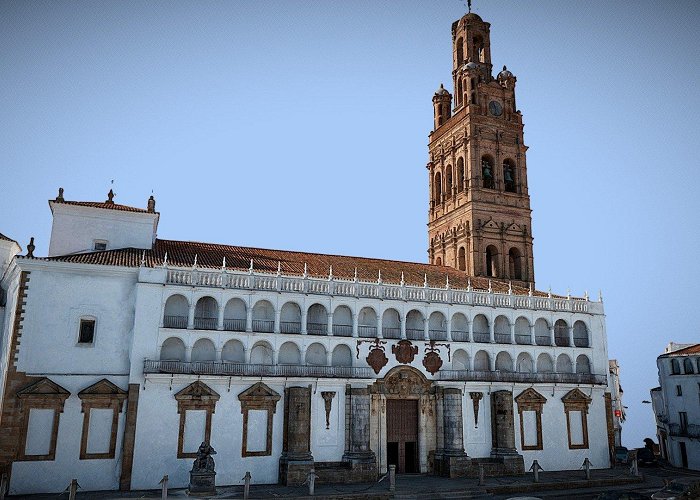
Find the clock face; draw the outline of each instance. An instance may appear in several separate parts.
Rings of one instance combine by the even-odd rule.
[[[496,101],[490,101],[489,106],[489,110],[492,115],[496,116],[500,116],[502,113],[502,107],[500,103]]]

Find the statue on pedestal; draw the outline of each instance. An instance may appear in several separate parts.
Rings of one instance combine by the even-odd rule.
[[[197,457],[190,472],[190,481],[188,494],[195,496],[203,496],[216,494],[215,481],[215,464],[212,455],[217,453],[208,442],[202,442],[197,451]]]

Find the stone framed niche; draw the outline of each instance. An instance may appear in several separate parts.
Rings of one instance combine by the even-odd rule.
[[[568,441],[569,449],[588,449],[589,447],[587,420],[588,409],[592,399],[584,394],[582,391],[577,388],[570,391],[562,397],[566,417]]]
[[[180,418],[179,423],[178,446],[177,458],[196,458],[198,448],[202,441],[209,443],[211,435],[211,422],[216,404],[220,398],[219,394],[205,384],[199,381],[195,381],[175,394]]]
[[[241,457],[271,456],[272,452],[273,417],[276,411],[277,402],[281,399],[280,395],[262,382],[258,382],[239,394],[238,398],[241,404],[241,413],[243,414],[242,445]]]
[[[542,415],[543,407],[547,400],[545,397],[532,388],[528,388],[517,396],[515,400],[518,406],[518,410],[520,425],[521,449],[524,451],[543,450],[542,422]]]
[[[55,456],[58,431],[60,419],[60,415],[63,411],[66,399],[70,396],[70,392],[49,379],[44,377],[17,392],[16,396],[20,401],[20,405],[23,416],[20,439],[20,447],[17,460],[26,461],[54,460]]]
[[[78,396],[81,401],[81,410],[84,415],[83,421],[80,454],[79,459],[113,459],[115,455],[119,415],[122,411],[123,403],[127,397],[127,393],[107,379],[103,379],[79,392]]]

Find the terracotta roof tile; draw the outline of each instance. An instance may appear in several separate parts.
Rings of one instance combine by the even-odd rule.
[[[79,201],[65,201],[49,200],[55,203],[96,208],[130,212],[148,213],[147,209],[138,208],[125,205],[117,204],[113,202],[101,202]]]
[[[467,289],[469,278],[474,289],[488,290],[489,279],[482,277],[468,277],[465,273],[449,267],[418,263],[368,258],[255,248],[196,242],[157,239],[153,249],[145,251],[145,266],[150,267],[162,266],[167,252],[168,265],[179,267],[192,267],[196,254],[198,268],[220,269],[225,256],[227,269],[248,270],[252,258],[254,270],[259,272],[276,273],[279,264],[283,275],[302,275],[306,263],[308,276],[327,277],[331,266],[335,278],[353,279],[356,268],[358,277],[362,281],[377,281],[380,270],[382,282],[399,284],[402,272],[407,285],[422,286],[427,275],[428,285],[432,287],[445,287],[448,275],[450,288]],[[144,255],[143,249],[127,248],[123,249],[50,257],[46,260],[90,264],[138,267]],[[507,293],[509,285],[507,281],[491,280],[492,291]],[[529,292],[528,288],[512,286],[513,293],[523,295]],[[545,292],[534,291],[533,295],[546,296]]]
[[[688,347],[667,353],[660,356],[659,357],[677,356],[697,354],[700,354],[700,344],[696,344]]]

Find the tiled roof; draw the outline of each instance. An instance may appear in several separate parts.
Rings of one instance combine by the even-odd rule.
[[[490,279],[482,277],[468,277],[465,273],[449,267],[417,263],[368,258],[255,248],[195,242],[158,239],[151,251],[131,248],[52,257],[46,260],[90,264],[138,267],[145,256],[144,266],[155,267],[163,265],[167,252],[167,265],[177,267],[193,267],[196,255],[198,268],[221,269],[225,256],[227,269],[248,270],[252,258],[254,270],[258,272],[276,273],[279,265],[282,273],[288,275],[303,275],[305,264],[308,275],[327,278],[331,265],[334,278],[353,279],[356,270],[359,281],[377,281],[380,270],[383,283],[400,284],[402,272],[406,285],[422,286],[426,277],[429,287],[445,287],[448,275],[450,287],[466,289],[470,278],[473,289],[488,290]],[[507,281],[491,280],[491,287],[494,292],[507,293],[509,286]],[[513,293],[523,295],[529,292],[528,288],[512,286]],[[546,292],[532,292],[538,296],[547,296]]]
[[[680,356],[687,355],[700,354],[700,344],[696,344],[685,348],[670,352],[671,353],[664,354],[658,357]]]
[[[121,211],[132,212],[148,213],[147,209],[138,208],[125,205],[117,204],[113,202],[100,202],[78,201],[64,201],[50,200],[55,203],[60,203],[70,205],[98,208]]]
[[[0,234],[0,240],[13,242],[16,243],[17,243],[16,241],[6,236],[1,233]]]

